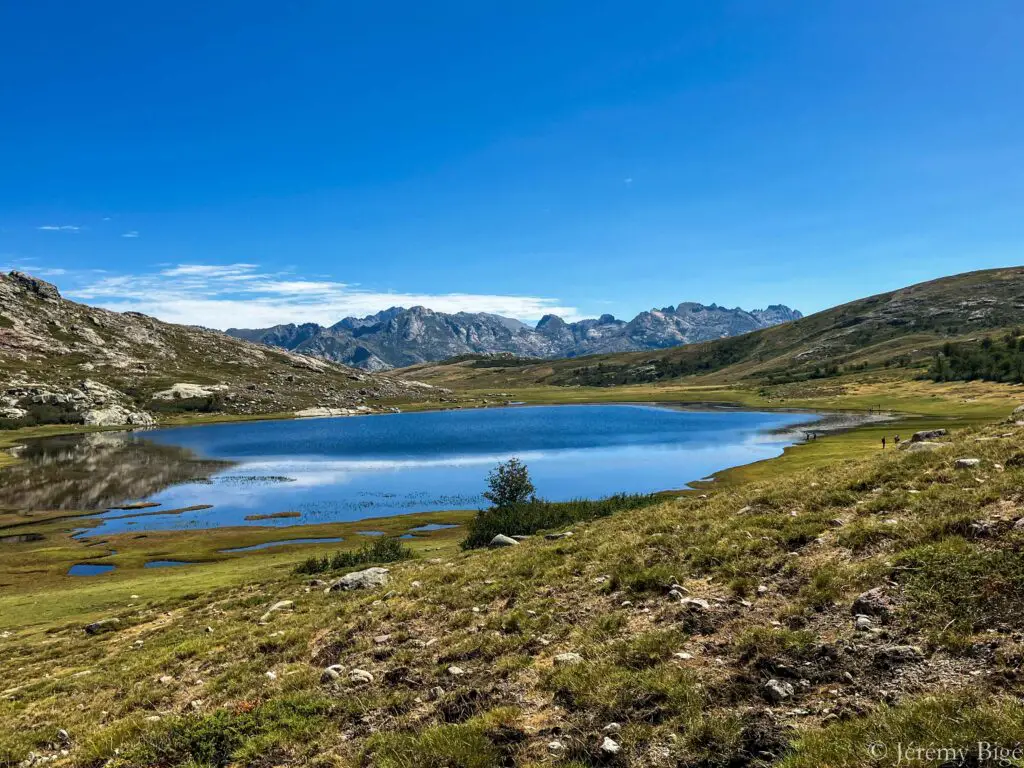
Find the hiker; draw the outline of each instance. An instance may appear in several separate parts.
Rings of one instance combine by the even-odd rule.
[[[894,438],[894,443],[897,447],[900,443],[900,437],[897,433]]]
[[[881,439],[882,449],[884,450],[886,446],[886,438],[884,435]]]

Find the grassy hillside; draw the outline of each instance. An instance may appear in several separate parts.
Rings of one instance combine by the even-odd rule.
[[[613,354],[546,362],[526,361],[518,366],[485,358],[465,359],[447,364],[414,366],[397,374],[473,389],[541,385],[602,387],[661,382],[696,376],[707,382],[741,385],[768,385],[830,377],[851,372],[927,369],[937,348],[949,340],[965,340],[1024,325],[1024,268],[1016,267],[957,275],[862,299],[791,322],[740,336],[653,352]]]
[[[981,740],[1012,747],[1024,730],[1024,625],[1019,607],[1024,597],[1023,425],[1007,422],[962,429],[930,451],[864,449],[844,435],[793,449],[773,471],[572,527],[573,536],[550,541],[538,535],[508,549],[463,551],[449,538],[409,561],[389,564],[391,582],[381,589],[329,594],[292,570],[307,553],[283,553],[156,574],[139,571],[84,582],[20,581],[15,593],[0,597],[4,675],[0,699],[0,762],[17,762],[33,751],[76,766],[181,765],[451,766],[562,765],[854,767],[895,764],[866,751],[874,743],[965,747]],[[24,541],[0,563],[3,579],[44,566],[51,543]],[[115,631],[90,637],[82,627],[99,618],[119,618]],[[831,446],[817,463],[787,459]],[[294,603],[266,614],[281,599]]]

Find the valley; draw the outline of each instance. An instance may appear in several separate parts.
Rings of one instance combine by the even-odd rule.
[[[865,743],[896,741],[924,729],[949,742],[1012,740],[1023,730],[1019,604],[1023,598],[1020,414],[1024,388],[1004,381],[935,381],[927,373],[943,344],[1006,336],[1020,320],[1019,270],[1003,270],[901,291],[744,336],[665,350],[547,361],[475,357],[371,374],[198,331],[153,325],[162,340],[183,332],[253,359],[207,370],[183,353],[171,374],[103,363],[88,373],[117,392],[118,404],[161,425],[239,424],[320,407],[364,414],[492,408],[496,406],[621,403],[771,412],[788,420],[803,411],[848,415],[846,428],[795,441],[775,457],[724,468],[689,490],[607,506],[568,503],[545,510],[563,524],[517,530],[514,516],[503,534],[524,536],[506,547],[466,545],[478,513],[455,508],[298,525],[278,507],[253,510],[244,525],[142,531],[145,521],[203,512],[200,504],[126,505],[122,502],[220,472],[224,457],[188,458],[170,444],[157,456],[134,452],[116,437],[122,424],[35,424],[0,433],[12,450],[0,490],[36,492],[35,507],[0,510],[0,650],[7,670],[0,701],[0,761],[90,766],[284,764],[335,766],[692,765],[863,766]],[[124,468],[89,489],[34,484],[25,440],[78,432],[96,444],[79,457],[68,443],[78,474],[102,479],[105,465]],[[27,320],[3,368],[49,391],[79,387],[80,339],[59,356],[33,358],[26,345]],[[155,394],[183,383],[238,397],[213,410],[149,410]],[[331,589],[367,567],[387,568],[386,584]],[[104,516],[144,524],[89,536]],[[294,388],[246,396],[249,381],[271,381]],[[297,380],[341,384],[328,398]],[[115,567],[95,575],[67,575],[80,564]],[[352,424],[372,416],[274,424]],[[85,312],[44,303],[44,313]],[[98,516],[103,505],[138,506]],[[602,470],[614,488],[615,466]]]

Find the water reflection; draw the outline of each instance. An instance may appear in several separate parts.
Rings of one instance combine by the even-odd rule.
[[[233,465],[230,461],[200,458],[189,448],[152,442],[132,433],[98,433],[31,440],[16,450],[20,462],[0,471],[0,508],[16,510],[51,509],[74,510],[106,509],[129,500],[147,497],[179,483],[209,482],[212,475]]]

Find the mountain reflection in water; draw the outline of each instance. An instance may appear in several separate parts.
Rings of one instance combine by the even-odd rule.
[[[208,481],[213,474],[233,466],[234,462],[201,458],[188,448],[151,442],[135,433],[96,433],[29,440],[14,451],[20,462],[0,471],[0,509],[21,510],[44,509],[79,510],[105,509],[124,502],[149,496],[176,484]]]

